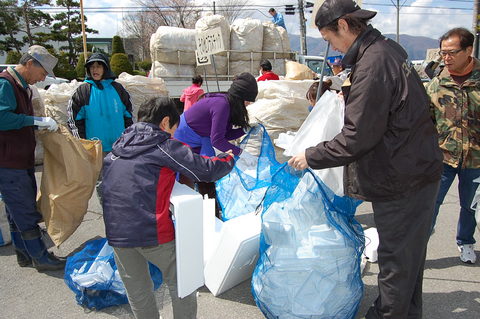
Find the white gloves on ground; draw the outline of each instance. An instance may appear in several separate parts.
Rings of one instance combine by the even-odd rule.
[[[52,132],[57,130],[58,128],[58,126],[55,120],[54,120],[50,117],[34,117],[34,125],[38,126],[39,129],[47,129]]]

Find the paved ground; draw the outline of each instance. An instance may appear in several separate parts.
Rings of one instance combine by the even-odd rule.
[[[466,265],[460,262],[455,242],[455,230],[459,207],[455,184],[449,193],[441,210],[435,233],[430,240],[424,283],[424,318],[447,319],[476,319],[480,317],[480,261],[475,265]],[[0,247],[0,318],[24,319],[37,318],[132,318],[129,306],[113,307],[97,312],[86,310],[76,304],[74,295],[63,282],[63,272],[39,273],[32,268],[21,268],[17,266],[12,246]],[[204,286],[199,292],[198,304],[199,306],[198,317],[203,319],[230,318],[263,318],[262,314],[255,305],[250,290],[250,283],[247,281],[215,298]],[[101,210],[95,195],[90,201],[89,210],[82,224],[72,237],[67,240],[59,249],[53,249],[57,254],[63,256],[69,255],[83,245],[86,241],[99,236],[105,236]],[[376,285],[377,265],[372,263],[364,274],[365,292],[357,318],[361,317],[377,295]],[[370,204],[364,203],[358,208],[357,219],[366,228],[374,226]],[[171,307],[168,294],[164,288],[157,292],[157,299],[163,308],[161,312],[163,318],[171,318]],[[480,240],[478,233],[475,239]],[[478,250],[476,255],[480,258]]]

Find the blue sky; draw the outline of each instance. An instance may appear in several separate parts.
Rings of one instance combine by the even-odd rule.
[[[436,39],[448,29],[460,26],[471,29],[473,22],[473,0],[402,0],[399,4],[404,4],[400,11],[400,33],[405,34],[431,37]],[[139,7],[133,0],[83,0],[89,27],[99,30],[99,34],[94,37],[110,37],[117,34],[121,34],[122,28],[122,16],[132,7]],[[396,4],[397,0],[363,0],[362,8],[378,11],[377,15],[372,21],[372,25],[384,33],[396,33],[396,9],[392,2]],[[284,5],[289,4],[297,6],[298,0],[249,0],[253,5],[248,7],[249,16],[263,20],[270,20],[271,18],[267,11],[269,7],[274,7],[280,12],[284,12]],[[285,16],[288,33],[299,34],[299,15]],[[110,8],[114,7],[126,9],[117,9],[116,12],[101,12],[97,9],[88,9],[101,7]],[[308,27],[307,36],[320,37],[318,30]],[[197,0],[198,5],[212,5],[214,1]],[[215,0],[217,5],[221,5],[224,0]],[[306,18],[310,20],[312,14],[307,13]]]

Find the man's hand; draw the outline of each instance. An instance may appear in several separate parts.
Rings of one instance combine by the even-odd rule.
[[[288,164],[292,167],[297,170],[303,170],[309,167],[306,158],[305,153],[301,153],[292,157],[288,162]]]
[[[56,122],[50,117],[34,117],[34,125],[38,126],[39,129],[47,129],[52,132],[57,130],[58,128],[58,126]]]

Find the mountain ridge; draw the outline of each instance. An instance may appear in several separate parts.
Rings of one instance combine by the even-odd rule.
[[[434,48],[438,48],[438,40],[422,36],[415,36],[404,34],[400,34],[400,43],[407,53],[410,60],[425,60],[427,49]],[[326,47],[326,42],[321,38],[307,37],[307,51],[308,55],[323,55]],[[300,44],[299,35],[289,34],[290,40],[291,50],[294,51],[300,52]],[[395,41],[396,35],[394,34],[385,34],[383,35]],[[334,51],[330,51],[328,56],[342,55],[340,52]]]

